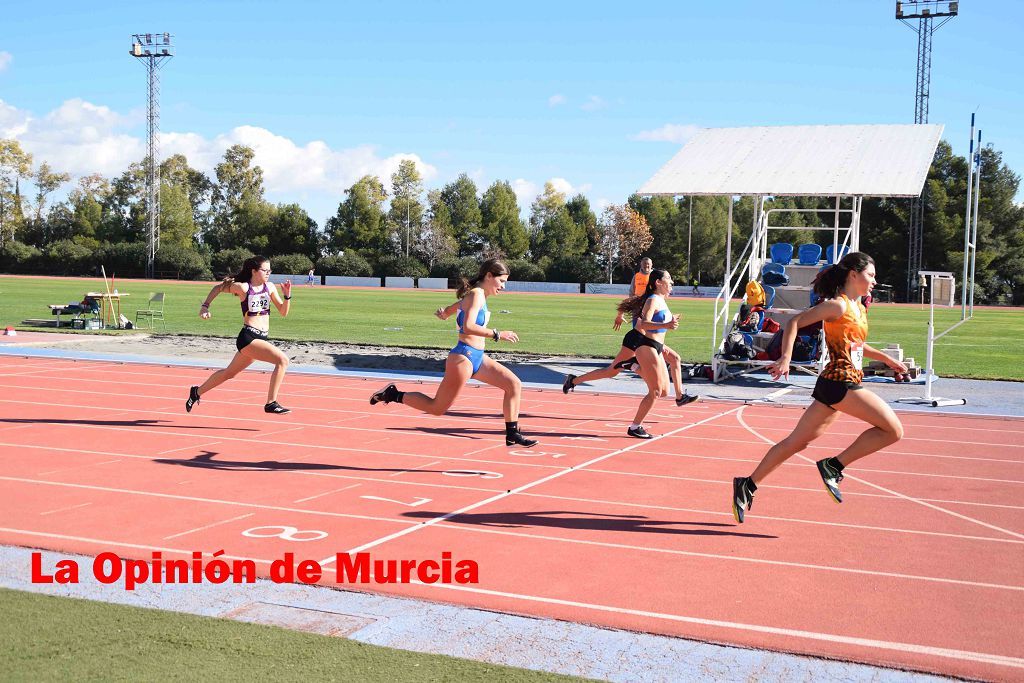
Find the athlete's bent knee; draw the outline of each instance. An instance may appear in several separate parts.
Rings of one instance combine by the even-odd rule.
[[[900,441],[904,436],[904,429],[901,423],[897,422],[889,431],[892,437],[893,443]]]

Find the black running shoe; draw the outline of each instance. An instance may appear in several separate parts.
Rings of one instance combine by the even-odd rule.
[[[520,446],[528,448],[532,447],[538,443],[538,440],[526,438],[522,433],[516,431],[506,435],[506,446]]]
[[[738,523],[744,523],[744,511],[751,508],[754,494],[750,489],[748,485],[749,479],[745,477],[738,477],[733,479],[733,511],[734,517]]]
[[[191,412],[194,405],[200,403],[200,396],[198,392],[199,386],[190,387],[189,397],[186,402],[185,406],[187,412]]]
[[[393,384],[389,384],[384,388],[373,394],[370,398],[370,404],[375,405],[380,402],[387,404],[388,403],[396,401],[398,392],[397,387]]]
[[[675,403],[679,408],[688,404],[699,400],[699,396],[695,395],[691,395],[684,393],[683,395],[675,398]]]
[[[843,475],[836,468],[829,464],[828,458],[816,462],[816,465],[827,491],[837,504],[842,502],[842,497],[839,484],[843,479]]]
[[[613,366],[615,369],[624,370],[635,373],[639,373],[640,366],[634,357],[619,362]]]
[[[577,376],[572,374],[568,374],[563,384],[562,390],[565,395],[574,390],[574,385],[573,383]]]
[[[645,439],[650,439],[654,437],[647,432],[642,425],[634,429],[635,428],[630,427],[627,431],[628,435],[636,438]]]
[[[266,413],[270,413],[277,414],[281,415],[290,413],[292,411],[287,408],[280,405],[277,401],[273,401],[273,402],[265,404],[264,409]]]

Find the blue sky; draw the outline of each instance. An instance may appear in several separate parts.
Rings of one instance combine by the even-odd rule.
[[[499,178],[514,183],[524,210],[549,179],[571,194],[582,190],[595,206],[623,201],[673,155],[694,128],[725,126],[913,122],[917,36],[894,18],[893,1],[674,2],[518,2],[514,4],[423,0],[416,2],[176,2],[163,5],[113,2],[6,3],[0,27],[0,136],[13,137],[56,169],[114,175],[144,154],[145,71],[128,53],[133,32],[171,31],[177,53],[162,72],[163,154],[183,150],[196,167],[210,172],[229,143],[254,145],[272,201],[299,201],[319,223],[334,212],[345,188],[366,171],[388,176],[403,157],[420,162],[430,189],[468,172],[482,190]],[[1022,4],[1008,0],[963,0],[958,16],[935,33],[929,121],[946,125],[944,136],[959,154],[966,153],[970,113],[976,109],[984,135],[1018,174],[1024,172]]]

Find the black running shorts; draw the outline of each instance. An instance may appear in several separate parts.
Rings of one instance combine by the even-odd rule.
[[[259,339],[266,340],[270,339],[268,333],[253,327],[246,325],[242,328],[236,340],[236,348],[240,351],[247,346],[253,341]]]
[[[641,346],[649,346],[655,349],[656,352],[660,354],[663,352],[663,343],[653,340],[634,329],[626,333],[622,342],[622,346],[630,349],[634,351]]]
[[[819,376],[812,394],[812,398],[830,407],[844,399],[849,391],[855,391],[863,388],[862,384],[849,382],[842,382],[820,377]]]

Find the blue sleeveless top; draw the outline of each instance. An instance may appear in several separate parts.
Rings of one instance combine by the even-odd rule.
[[[479,310],[475,321],[478,326],[486,327],[488,323],[490,314],[485,299]],[[464,324],[465,312],[460,308],[457,315],[456,321],[459,333],[465,333]]]

